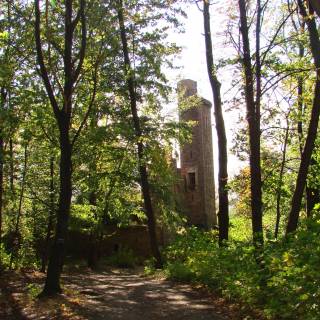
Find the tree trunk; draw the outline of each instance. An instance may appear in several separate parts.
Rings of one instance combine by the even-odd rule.
[[[281,214],[281,207],[280,209],[281,203],[281,189],[283,181],[283,177],[284,173],[286,158],[286,153],[289,135],[289,121],[288,116],[290,115],[287,115],[287,125],[286,129],[284,143],[283,142],[282,158],[281,167],[280,169],[278,185],[277,189],[276,210],[276,217],[275,234],[275,238],[278,238],[279,229]]]
[[[298,99],[298,116],[299,118],[297,126],[299,143],[300,156],[302,156],[303,150],[303,123],[302,119],[304,112],[303,94],[304,90],[304,81],[303,77],[299,75],[298,78],[298,87],[297,91],[298,95],[297,101]],[[312,210],[315,203],[313,203],[313,197],[312,195],[316,193],[316,190],[311,190],[307,184],[306,186],[306,197],[305,195],[306,203],[306,208],[307,216],[310,216]],[[305,50],[304,48],[304,44],[301,40],[299,43],[299,58],[303,59]],[[302,33],[306,32],[305,31],[305,23],[306,22],[302,21],[301,30]],[[297,28],[296,31],[298,31]]]
[[[4,157],[4,142],[2,134],[2,130],[0,130],[0,247],[1,249],[2,242],[3,222],[3,194],[4,188],[3,181],[3,177]],[[1,264],[1,254],[0,256],[0,266]]]
[[[89,243],[89,250],[87,260],[88,267],[93,270],[97,268],[98,260],[98,239],[99,235],[95,227],[92,227],[90,232]],[[92,206],[96,206],[97,204],[95,191],[92,191],[89,196],[89,204]],[[94,164],[94,170],[96,170],[96,166]]]
[[[52,234],[54,218],[55,213],[54,192],[54,158],[52,155],[50,158],[50,179],[49,194],[49,198],[50,204],[48,220],[47,229],[44,247],[43,250],[42,262],[41,267],[41,272],[45,273],[49,254],[50,246],[50,241]]]
[[[146,212],[148,224],[148,229],[149,233],[151,250],[153,255],[156,260],[156,268],[162,268],[162,259],[160,254],[156,232],[156,222],[152,205],[150,191],[146,166],[140,164],[143,160],[143,150],[142,143],[138,143],[138,155],[140,163],[139,168],[141,183],[142,192],[144,200],[144,204]]]
[[[64,3],[65,8],[64,13],[64,40],[63,63],[64,86],[63,87],[63,102],[61,108],[59,107],[44,59],[41,37],[41,29],[40,0],[35,0],[35,38],[37,55],[37,59],[40,69],[40,73],[59,128],[60,158],[60,186],[56,228],[54,241],[50,256],[45,286],[43,291],[39,296],[48,296],[61,293],[60,280],[63,264],[66,237],[67,235],[72,193],[72,148],[87,118],[86,115],[72,141],[70,139],[69,132],[71,125],[71,121],[73,102],[73,93],[83,65],[86,47],[86,31],[85,0],[80,0],[80,5],[74,19],[73,0],[65,0]],[[81,20],[81,39],[80,48],[76,60],[73,56],[73,45],[76,26]],[[77,66],[74,65],[77,60]]]
[[[260,106],[257,106],[254,98],[254,79],[252,69],[250,47],[247,18],[246,5],[246,0],[239,0],[240,18],[240,30],[243,42],[243,63],[245,78],[245,93],[247,112],[247,118],[249,129],[250,161],[251,197],[252,222],[253,238],[254,245],[257,247],[263,246],[262,206],[262,185],[261,176],[260,153]]]
[[[314,11],[316,11],[317,14],[320,18],[320,4],[319,0],[309,0],[309,3]]]
[[[97,234],[96,235],[95,230],[91,230],[89,238],[89,249],[87,259],[87,263],[89,269],[94,270],[97,268],[99,258],[98,251],[99,244],[98,240],[99,238],[99,234]]]
[[[24,153],[24,165],[22,175],[21,187],[20,190],[19,203],[16,222],[15,227],[14,234],[15,240],[14,238],[14,243],[12,248],[12,252],[10,258],[9,268],[11,271],[12,265],[12,264],[18,253],[18,252],[20,245],[20,234],[19,230],[20,222],[22,214],[22,206],[24,194],[27,169],[27,156],[28,158],[27,149],[28,146],[26,142]]]
[[[72,57],[73,33],[72,13],[73,13],[73,0],[65,0],[65,22],[64,26],[65,30],[64,39],[64,91],[63,108],[56,110],[54,105],[54,110],[59,128],[60,158],[60,188],[56,228],[54,241],[50,256],[45,285],[42,295],[48,296],[63,292],[60,285],[60,278],[63,266],[65,250],[65,245],[68,228],[68,223],[69,219],[72,193],[72,147],[69,134],[72,106],[72,96],[74,81],[74,77]]]
[[[138,157],[139,165],[140,181],[147,219],[150,241],[151,250],[156,262],[156,267],[161,268],[162,266],[162,259],[160,254],[156,232],[156,221],[152,205],[150,190],[147,171],[144,154],[144,147],[141,141],[142,133],[137,108],[137,98],[135,90],[135,85],[134,76],[131,68],[131,64],[129,54],[127,36],[124,23],[123,8],[123,4],[122,0],[118,0],[118,19],[120,30],[124,60],[124,66],[125,74],[130,101],[131,111],[133,119],[133,123],[137,140]]]
[[[60,190],[55,235],[48,266],[47,275],[44,289],[42,293],[43,296],[48,296],[63,292],[60,285],[60,277],[62,270],[64,259],[66,238],[68,229],[68,224],[70,213],[72,190],[72,165],[71,152],[72,150],[67,127],[67,126],[60,128],[60,148],[61,152],[60,165]]]
[[[316,80],[315,94],[309,127],[307,136],[304,148],[302,155],[295,188],[294,194],[292,198],[291,210],[289,216],[287,227],[287,234],[296,230],[298,223],[301,206],[302,199],[306,183],[307,176],[308,170],[317,133],[318,124],[320,112],[319,103],[320,105],[320,80]],[[320,72],[317,70],[317,79],[320,79]]]
[[[214,103],[214,111],[216,126],[218,141],[219,171],[218,175],[219,205],[219,211],[218,215],[219,219],[219,244],[222,245],[224,240],[228,240],[229,222],[229,212],[228,189],[227,185],[228,181],[227,158],[227,141],[224,120],[222,110],[222,105],[220,91],[221,86],[217,78],[213,59],[212,44],[210,25],[209,1],[203,0],[203,13],[205,37],[207,68],[207,69],[212,91]]]
[[[320,41],[314,17],[308,16],[303,0],[298,0],[298,4],[300,9],[300,12],[305,20],[308,27],[311,50],[313,56],[316,69],[316,73],[317,77],[316,80],[313,104],[311,112],[311,116],[306,139],[302,155],[295,188],[294,194],[292,198],[292,203],[288,221],[286,233],[288,234],[296,230],[298,223],[302,199],[305,187],[309,167],[317,133],[320,111],[319,105],[320,103]]]
[[[13,140],[11,137],[9,140],[9,147],[10,165],[10,189],[13,197],[14,193],[14,157],[13,152],[14,154],[13,147]]]
[[[303,99],[303,92],[304,90],[303,79],[300,75],[298,78],[298,87],[297,91],[298,95],[298,114],[299,118],[297,126],[298,133],[299,145],[300,155],[302,155],[303,149],[303,126],[302,119],[304,111],[303,104],[304,106]],[[299,58],[303,58],[304,56],[304,46],[302,42],[299,42]],[[304,31],[304,27],[302,27],[302,31]]]
[[[0,175],[0,249],[1,247],[2,242],[3,222],[3,202],[4,182],[4,171],[3,173],[4,165],[4,142],[3,133],[4,127],[3,129],[2,124],[0,124]],[[1,111],[4,109],[6,97],[6,92],[4,88],[1,88],[0,105]],[[0,258],[0,264],[1,262],[1,256]]]

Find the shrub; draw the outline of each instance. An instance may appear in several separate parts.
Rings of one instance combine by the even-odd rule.
[[[171,278],[178,281],[186,282],[190,282],[195,278],[195,274],[190,269],[187,265],[181,262],[177,261],[178,262],[173,262],[168,264],[167,267],[167,271]]]
[[[166,259],[166,272],[170,278],[178,280],[198,282],[220,291],[223,296],[240,301],[250,306],[254,305],[264,311],[265,315],[270,318],[281,319],[296,319],[313,320],[320,319],[320,275],[318,271],[320,263],[320,214],[310,220],[306,220],[301,226],[298,232],[289,238],[276,241],[272,240],[267,241],[262,259],[264,267],[260,268],[256,262],[254,249],[249,240],[238,241],[234,239],[228,243],[228,247],[218,248],[216,238],[212,232],[203,232],[193,228],[178,236],[175,242],[167,248],[165,255]],[[240,229],[236,232],[241,234]]]
[[[3,243],[1,243],[0,248],[0,270],[3,269],[7,269],[9,267],[10,261],[10,254],[8,254]]]

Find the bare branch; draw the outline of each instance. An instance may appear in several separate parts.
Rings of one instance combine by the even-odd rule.
[[[295,128],[289,128],[289,129],[285,127],[275,126],[272,126],[268,127],[261,129],[261,133],[265,132],[266,131],[277,129],[278,130],[284,130],[297,131],[297,129]]]
[[[273,87],[281,81],[286,78],[292,75],[297,74],[303,72],[309,71],[312,69],[295,69],[291,70],[284,70],[279,72],[270,78],[265,84],[262,89],[262,94],[264,94]],[[289,72],[283,76],[273,83],[268,87],[267,86],[271,81],[285,72]]]
[[[273,37],[264,53],[260,56],[262,56],[261,63],[261,65],[263,65],[265,61],[266,57],[268,53],[273,47],[273,45],[280,31],[287,21],[291,16],[293,12],[290,12],[288,16],[281,22],[276,31]]]
[[[196,0],[195,3],[197,7],[200,12],[204,12],[203,11],[200,6],[199,3],[199,2],[203,2],[200,0]]]

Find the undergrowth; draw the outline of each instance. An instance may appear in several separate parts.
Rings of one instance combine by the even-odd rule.
[[[138,265],[140,261],[139,260],[137,256],[133,253],[133,251],[127,248],[121,248],[121,249],[109,257],[107,257],[104,261],[106,264],[112,266],[122,268],[133,268]]]
[[[202,232],[194,228],[187,229],[184,233],[179,235],[174,243],[167,248],[165,253],[166,263],[166,270],[168,277],[176,280],[201,283],[218,291],[227,298],[240,301],[249,306],[255,306],[262,310],[268,318],[281,319],[294,319],[313,320],[320,319],[320,275],[319,271],[320,259],[320,214],[311,220],[305,220],[297,233],[286,239],[274,240],[266,240],[263,258],[264,264],[263,270],[258,266],[254,257],[254,249],[250,241],[245,235],[245,230],[238,230],[240,241],[234,235],[226,247],[219,248],[216,239],[216,235],[212,232]]]

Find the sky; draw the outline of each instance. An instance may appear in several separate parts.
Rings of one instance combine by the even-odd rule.
[[[177,62],[181,69],[172,73],[169,77],[172,83],[176,83],[182,79],[191,79],[197,82],[198,90],[199,95],[212,102],[212,93],[208,77],[206,63],[204,34],[203,27],[203,16],[195,4],[187,7],[186,11],[188,18],[184,20],[185,24],[185,34],[177,34],[173,33],[171,36],[174,41],[182,47],[181,57]],[[232,132],[236,126],[236,122],[238,117],[236,111],[230,111],[224,113],[225,124],[229,150],[232,143]],[[243,162],[239,161],[236,156],[229,151],[228,158],[228,169],[230,177],[239,172],[240,168],[244,166]],[[214,56],[225,57],[231,54],[230,49],[223,45],[222,41],[217,39],[216,34],[213,36]],[[222,84],[221,92],[223,100],[227,99],[226,92],[230,88],[231,80],[231,75],[227,72],[222,75],[218,75],[219,80]],[[215,175],[217,178],[218,168],[218,161],[217,138],[213,112],[212,114],[212,123],[213,139],[214,155]],[[219,30],[223,24],[223,20],[226,18],[222,13],[214,14],[214,20],[211,12],[211,29],[213,34],[215,30]],[[229,107],[224,104],[223,108]]]

